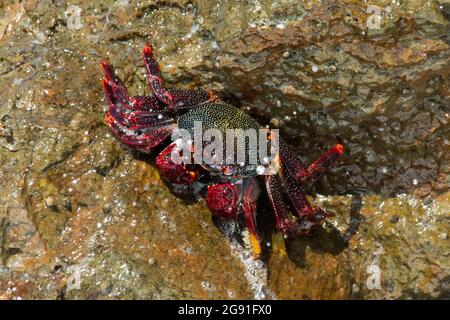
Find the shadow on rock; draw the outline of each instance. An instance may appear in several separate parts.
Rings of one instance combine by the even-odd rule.
[[[345,249],[346,249],[350,240],[357,231],[364,218],[360,213],[362,206],[362,199],[360,194],[353,195],[350,211],[349,209],[350,221],[349,226],[346,231],[342,233],[330,223],[327,221],[325,227],[318,228],[309,235],[304,237],[286,238],[286,252],[290,260],[295,263],[298,267],[303,268],[305,267],[305,251],[307,247],[320,254],[328,253],[334,255],[338,255]]]

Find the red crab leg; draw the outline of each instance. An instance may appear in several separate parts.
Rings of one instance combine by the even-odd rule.
[[[158,114],[165,111],[166,110],[166,106],[153,96],[135,96],[131,97],[131,99],[132,103],[133,102],[131,107],[135,109],[133,113],[138,115],[142,114],[143,115],[153,115]]]
[[[106,76],[106,77],[102,82],[104,89],[108,87],[110,92],[108,96],[112,97],[116,108],[124,108],[122,109],[138,112],[146,112],[152,115],[160,113],[166,109],[165,105],[160,102],[159,100],[154,97],[148,96],[138,96],[130,97],[128,93],[127,89],[121,80],[116,74],[112,66],[106,61],[102,61],[101,66]]]
[[[177,158],[181,160],[182,154],[181,150],[178,147],[177,142],[173,142],[160,153],[157,157],[155,161],[159,171],[165,179],[171,182],[179,184],[194,183],[198,178],[198,170],[191,170],[185,165],[180,161],[180,163],[175,163],[173,160],[172,155],[176,156]]]
[[[104,115],[105,122],[110,129],[113,134],[118,140],[127,145],[135,147],[138,147],[139,150],[143,152],[149,152],[152,148],[156,146],[170,136],[172,132],[172,126],[170,125],[154,128],[148,128],[140,130],[131,130],[123,126],[108,112]]]
[[[329,150],[323,154],[315,161],[305,170],[300,170],[296,175],[297,180],[311,184],[319,178],[320,178],[325,171],[329,168],[335,165],[336,162],[340,159],[342,155],[344,150],[343,145],[337,144]]]
[[[164,86],[164,81],[162,77],[160,69],[153,55],[153,51],[152,47],[146,44],[143,49],[142,54],[147,74],[147,82],[156,98],[167,106],[168,110],[194,107],[204,103],[218,100],[218,97],[211,92],[207,92],[203,90],[183,90],[176,89],[166,90]]]
[[[168,112],[173,110],[173,111],[192,108],[207,102],[212,102],[220,99],[211,92],[209,93],[205,91],[201,90],[170,89],[167,91],[173,96],[176,101],[176,106],[172,109],[169,108],[156,98],[154,97],[132,97],[135,101],[134,104],[140,106],[139,110],[136,110],[131,113],[131,115],[136,117],[143,116],[163,115]],[[141,99],[145,99],[145,101],[141,101]]]
[[[141,129],[153,126],[160,126],[172,123],[175,121],[170,117],[164,114],[160,114],[156,116],[138,116],[134,114],[134,112],[129,113],[125,111],[121,108],[117,98],[114,94],[114,91],[107,79],[103,79],[102,83],[105,94],[110,106],[109,111],[111,115],[120,125],[125,126],[130,130],[134,130]]]
[[[273,210],[275,214],[276,222],[276,228],[285,234],[294,233],[296,229],[300,229],[294,218],[289,215],[288,211],[281,192],[281,187],[277,176],[271,175],[266,177],[266,188]]]
[[[317,160],[307,167],[305,165],[288,145],[280,139],[280,153],[281,159],[286,168],[293,177],[296,180],[309,185],[315,182],[327,169],[335,164],[343,154],[343,146],[340,144],[333,146],[330,150],[326,152]]]
[[[259,190],[258,183],[255,178],[245,178],[242,180],[241,189],[243,194],[242,199],[242,210],[244,214],[244,220],[250,234],[250,242],[252,249],[253,255],[257,258],[261,255],[261,241],[258,234],[256,223],[256,202],[258,199],[259,194]]]
[[[162,102],[170,107],[175,107],[175,101],[173,95],[166,91],[164,87],[164,82],[158,64],[153,56],[153,52],[152,47],[146,44],[143,49],[142,55],[147,73],[147,81],[152,91],[157,98]]]
[[[307,169],[306,165],[302,162],[295,152],[292,149],[285,141],[280,138],[279,139],[279,151],[281,160],[284,165],[289,171],[290,172],[296,172],[303,171]]]
[[[208,92],[203,90],[197,90],[175,89],[171,89],[167,91],[171,94],[175,101],[175,109],[183,109],[197,106],[205,103],[219,100],[220,99],[214,95],[212,91]]]
[[[332,213],[326,212],[320,208],[312,208],[309,202],[306,197],[299,189],[297,185],[290,175],[286,172],[285,174],[281,174],[280,177],[282,181],[282,186],[284,187],[285,191],[289,198],[295,213],[299,217],[301,221],[308,221],[315,224],[325,219],[325,218],[333,215]]]
[[[286,174],[281,174],[280,177],[282,182],[282,186],[285,190],[289,198],[295,213],[299,217],[310,216],[314,211],[310,204],[305,195],[301,193],[298,187],[294,182],[287,172]]]
[[[112,66],[106,61],[102,61],[101,66],[106,76],[102,83],[105,89],[105,83],[109,86],[113,96],[115,97],[115,101],[124,107],[125,109],[134,110],[133,102],[130,98],[127,89],[119,77],[117,77]]]

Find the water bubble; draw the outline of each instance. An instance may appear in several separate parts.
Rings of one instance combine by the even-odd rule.
[[[147,262],[149,262],[147,263],[151,266],[154,266],[156,263],[156,259],[154,257],[150,257]]]
[[[45,203],[47,207],[51,207],[51,206],[55,205],[55,199],[51,196],[50,196],[45,199]]]
[[[207,281],[203,281],[202,283],[201,281],[201,285],[204,290],[209,291],[213,291],[213,288],[211,284]]]
[[[258,165],[256,171],[258,175],[260,175],[264,174],[265,170],[264,166],[260,165]]]
[[[235,291],[231,289],[228,289],[227,291],[228,297],[233,299],[236,295]]]

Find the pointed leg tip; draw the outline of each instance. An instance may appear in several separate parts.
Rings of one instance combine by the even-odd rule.
[[[152,55],[153,49],[151,45],[147,44],[145,44],[143,48],[143,51],[142,51],[144,55]]]
[[[100,63],[102,69],[104,70],[108,68],[110,67],[108,66],[110,66],[108,61],[106,60],[102,60]]]
[[[108,112],[104,114],[104,120],[105,124],[109,127],[111,127],[115,120],[114,119],[112,115]]]
[[[114,76],[114,72],[113,68],[109,63],[107,60],[102,60],[100,64],[101,67],[103,71],[108,78],[110,78]]]
[[[101,82],[103,89],[106,93],[109,93],[110,91],[109,84],[107,79],[102,79]]]
[[[344,146],[341,144],[336,144],[334,147],[335,150],[341,155],[343,154],[344,150]]]

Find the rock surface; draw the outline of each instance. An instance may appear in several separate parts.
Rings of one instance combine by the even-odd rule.
[[[309,299],[450,298],[449,232],[450,228],[449,156],[450,68],[449,25],[450,1],[409,0],[396,4],[385,0],[361,1],[182,1],[105,1],[101,3],[27,0],[1,2],[0,13],[0,299],[103,299],[252,298]],[[212,89],[265,124],[277,127],[308,163],[337,140],[348,148],[341,164],[314,187],[315,202],[338,214],[307,238],[284,240],[274,231],[270,211],[260,210],[260,226],[268,243],[263,261],[253,261],[249,249],[226,234],[236,226],[214,223],[203,202],[187,203],[171,194],[152,165],[151,158],[125,149],[111,136],[101,120],[106,104],[101,90],[99,60],[106,58],[111,61],[133,94],[148,94],[139,53],[145,41],[154,44],[167,84],[179,87]]]

